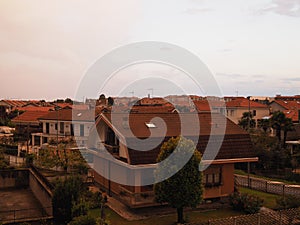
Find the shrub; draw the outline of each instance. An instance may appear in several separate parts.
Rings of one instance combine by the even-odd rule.
[[[230,195],[230,203],[234,210],[243,211],[249,214],[256,213],[259,211],[263,203],[263,200],[257,196],[247,194],[243,193],[236,192]]]
[[[97,223],[96,219],[90,216],[86,215],[82,216],[81,216],[73,218],[73,220],[68,224],[71,225],[97,225]]]
[[[295,208],[300,207],[300,197],[293,196],[289,195],[285,196],[283,196],[277,199],[276,200],[277,205],[278,209],[282,209]]]

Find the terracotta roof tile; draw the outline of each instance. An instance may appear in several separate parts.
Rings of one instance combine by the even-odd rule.
[[[249,100],[245,98],[238,97],[238,98],[226,102],[226,107],[235,107],[248,108],[249,106]],[[253,108],[268,108],[268,106],[254,101],[250,101],[250,107]]]
[[[40,120],[54,120],[67,121],[71,121],[74,119],[72,118],[73,114],[74,114],[76,118],[73,120],[80,121],[94,121],[95,115],[95,111],[93,110],[80,110],[64,109],[60,109],[62,110],[52,111],[45,115],[40,118]]]
[[[13,119],[12,122],[17,123],[30,123],[28,122],[39,123],[38,118],[42,117],[48,114],[48,112],[46,111],[27,111],[18,116]]]
[[[254,157],[254,153],[252,150],[252,144],[249,135],[242,129],[231,121],[220,114],[214,114],[215,119],[214,124],[212,124],[211,113],[202,113],[196,114],[200,124],[200,136],[197,136],[197,125],[195,122],[195,114],[187,113],[182,113],[181,117],[186,125],[183,136],[196,140],[199,138],[197,146],[200,151],[203,152],[207,144],[212,128],[225,127],[224,120],[226,123],[226,128],[224,141],[218,154],[217,159],[241,158],[248,157]],[[171,137],[175,137],[182,134],[180,118],[178,113],[130,113],[129,120],[125,120],[126,114],[117,113],[113,115],[114,124],[115,129],[126,139],[126,142],[131,146],[135,146],[134,149],[141,149],[143,146],[138,146],[134,139],[137,137],[143,139],[149,137],[152,131],[152,140],[159,139],[161,138],[161,134],[164,129],[163,125],[160,123],[154,123],[156,127],[154,128],[148,128],[145,123],[150,121],[154,118],[158,117],[164,121],[166,128],[165,141]],[[132,149],[128,149],[131,164],[136,164],[155,163],[161,144],[157,147],[149,151],[137,151]],[[215,144],[223,134],[220,129],[217,129],[213,135]],[[111,121],[111,114],[108,113],[101,115]],[[103,118],[99,117],[96,124]]]

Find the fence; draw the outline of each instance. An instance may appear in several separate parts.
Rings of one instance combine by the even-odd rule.
[[[190,223],[187,225],[247,225],[267,225],[274,224],[281,225],[300,224],[300,210],[298,209],[286,209],[288,210],[273,211],[247,215],[237,216],[233,217],[225,218],[210,220],[206,222],[198,223]]]
[[[51,219],[52,217],[53,216],[49,216],[46,212],[51,208],[52,211],[52,207],[47,207],[45,208],[34,208],[24,209],[14,210],[0,211],[0,223],[4,224],[9,223],[22,222],[26,221],[41,220]]]
[[[249,187],[249,188],[265,192],[270,193],[281,195],[287,195],[300,196],[300,185],[291,185],[280,182],[272,181],[267,180],[259,178],[249,177],[240,175],[235,175],[235,180],[237,185],[240,186],[245,187]]]

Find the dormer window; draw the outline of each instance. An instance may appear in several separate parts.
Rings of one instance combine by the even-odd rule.
[[[150,122],[146,122],[145,125],[149,128],[156,128],[156,125],[154,123]]]

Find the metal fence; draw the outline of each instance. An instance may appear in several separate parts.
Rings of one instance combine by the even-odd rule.
[[[44,208],[34,208],[24,209],[12,210],[0,211],[0,223],[4,224],[9,223],[21,222],[35,220],[42,220],[52,218],[52,216],[50,216],[46,213],[48,209],[53,208],[51,207],[48,207]]]
[[[265,180],[265,179],[251,177],[239,175],[235,175],[235,179],[236,183],[238,186],[247,187],[257,190],[265,192],[270,193],[281,195],[285,195],[300,196],[300,185],[294,185],[286,184],[281,182]]]
[[[272,224],[281,225],[285,225],[300,224],[300,210],[298,209],[286,209],[288,210],[273,211],[247,215],[238,216],[226,218],[216,219],[210,220],[206,222],[194,223],[190,223],[187,225],[274,225]]]

